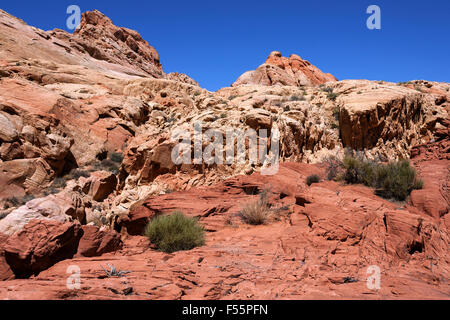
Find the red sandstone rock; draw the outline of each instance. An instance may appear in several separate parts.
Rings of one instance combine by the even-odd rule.
[[[0,281],[14,279],[14,274],[7,262],[5,258],[5,256],[3,246],[6,241],[8,237],[1,234],[0,235]]]
[[[280,52],[275,51],[270,54],[265,63],[253,71],[249,71],[240,76],[232,86],[237,86],[246,84],[273,85],[288,85],[292,86],[305,85],[316,85],[331,81],[338,81],[335,77],[330,74],[324,73],[307,61],[302,59],[297,55],[293,54],[289,58],[283,57]]]
[[[85,179],[81,182],[82,184],[82,191],[92,197],[93,200],[98,201],[102,201],[108,197],[115,189],[117,184],[117,179],[114,173],[103,171],[92,172],[89,178]]]
[[[16,277],[23,278],[38,274],[42,271],[50,267],[59,261],[66,259],[72,258],[76,252],[82,232],[79,224],[71,223],[61,223],[56,221],[46,220],[33,220],[25,226],[23,230],[8,238],[3,248],[6,260]]]
[[[312,173],[324,174],[321,169],[313,165],[286,162],[275,176],[240,176],[210,188],[193,188],[188,192],[176,192],[164,196],[148,198],[141,206],[147,217],[153,213],[165,214],[175,209],[184,209],[186,214],[200,217],[200,222],[213,232],[207,232],[205,245],[196,249],[166,254],[153,249],[146,238],[137,236],[127,237],[120,253],[102,255],[101,259],[81,257],[62,261],[30,280],[8,280],[0,283],[0,298],[53,299],[291,299],[407,299],[421,297],[446,299],[450,288],[447,280],[450,260],[448,249],[449,229],[444,227],[445,215],[439,223],[430,217],[374,196],[373,190],[362,186],[347,186],[328,181],[306,186],[305,178]],[[260,190],[270,186],[272,191],[269,199],[273,209],[273,217],[265,226],[247,226],[236,214],[241,206],[255,198]],[[81,268],[82,290],[71,291],[65,287],[67,267],[74,264]],[[381,290],[371,290],[366,286],[367,268],[375,264],[381,268]],[[118,270],[132,271],[123,278],[103,280],[101,264],[113,264]]]
[[[85,225],[87,226],[82,226],[83,234],[80,240],[78,247],[77,255],[88,257],[101,256],[102,254],[115,251],[121,248],[122,242],[118,233],[112,230],[103,230],[96,226]]]

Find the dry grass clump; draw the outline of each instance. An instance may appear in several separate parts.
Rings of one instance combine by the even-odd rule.
[[[259,199],[251,202],[246,205],[241,211],[241,216],[244,221],[249,224],[254,225],[260,225],[266,223],[271,213],[270,207],[267,201],[267,192],[263,191],[260,195]]]

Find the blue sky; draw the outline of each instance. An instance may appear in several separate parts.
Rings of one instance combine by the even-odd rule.
[[[277,50],[288,56],[294,52],[326,72],[331,73],[339,79],[360,79],[381,80],[398,82],[419,79],[450,82],[450,0],[378,0],[266,1],[227,0],[187,1],[148,1],[60,0],[56,1],[2,1],[0,8],[24,20],[29,24],[45,30],[56,28],[66,29],[66,8],[72,4],[78,5],[82,11],[97,9],[110,17],[115,24],[137,30],[158,52],[165,72],[184,72],[199,82],[201,86],[213,91],[231,84],[245,71],[254,69],[264,62],[271,51]],[[366,8],[373,3],[381,8],[381,30],[369,30],[366,26],[367,17]]]

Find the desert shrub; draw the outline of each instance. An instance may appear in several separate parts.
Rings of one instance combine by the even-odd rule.
[[[55,178],[52,184],[52,187],[55,188],[59,188],[61,189],[66,187],[66,178],[62,177],[59,177]]]
[[[331,93],[333,92],[333,88],[329,87],[327,87],[323,86],[322,88],[321,86],[321,90],[324,92]]]
[[[293,95],[292,97],[291,95],[290,101],[304,101],[305,99],[305,97],[303,96],[299,97],[295,95]]]
[[[81,169],[76,168],[78,169],[73,169],[67,176],[63,177],[68,179],[67,180],[71,179],[75,179],[76,180],[80,178],[80,177],[84,177],[86,178],[90,176],[89,172]]]
[[[228,99],[231,101],[232,100],[238,97],[236,96],[238,95],[230,95]]]
[[[260,195],[259,199],[251,202],[244,206],[240,213],[242,218],[245,222],[249,224],[256,225],[264,224],[267,220],[270,215],[271,211],[270,212],[270,207],[267,202],[267,194],[264,190]]]
[[[314,183],[316,183],[320,182],[320,178],[317,174],[313,174],[313,175],[308,176],[306,180],[306,184],[309,186],[313,184]]]
[[[420,189],[424,186],[422,180],[418,179],[415,169],[411,167],[409,161],[405,160],[401,160],[396,162],[392,162],[386,165],[358,158],[349,157],[345,157],[343,163],[345,169],[344,180],[348,183],[361,183],[365,185],[376,189],[376,194],[385,198],[393,198],[402,201],[406,199],[412,190]]]
[[[112,153],[110,156],[110,160],[116,163],[122,163],[124,157],[123,156],[121,153]]]
[[[335,120],[339,121],[340,117],[340,109],[339,107],[335,107],[333,110],[333,116],[335,119]]]
[[[145,230],[145,234],[150,240],[160,250],[169,253],[182,250],[189,250],[203,245],[205,241],[204,236],[204,229],[195,218],[189,218],[180,212],[174,212],[173,214],[166,216],[158,216],[150,221]]]
[[[118,173],[119,165],[118,163],[113,161],[110,159],[105,159],[100,162],[98,162],[94,164],[94,168],[97,170],[103,170],[108,171],[112,173],[117,174]]]
[[[335,101],[338,96],[338,94],[333,92],[331,92],[327,94],[327,98],[333,101]]]
[[[21,201],[25,204],[30,201],[36,198],[35,197],[35,196],[31,194],[28,194],[23,197],[23,201]]]
[[[22,204],[22,201],[16,197],[10,197],[12,198],[8,198],[7,201],[11,206],[12,207],[16,207]]]
[[[335,156],[330,156],[324,159],[325,168],[327,175],[327,180],[333,180],[338,179],[341,174],[341,172],[343,168],[343,164],[341,160]]]
[[[405,160],[401,160],[384,166],[378,166],[375,175],[375,187],[380,188],[375,192],[379,195],[388,198],[394,198],[401,201],[405,200],[412,190],[423,188],[423,181],[417,178],[415,169],[411,167],[409,161]]]

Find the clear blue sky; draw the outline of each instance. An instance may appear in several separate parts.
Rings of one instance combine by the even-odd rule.
[[[79,5],[82,11],[97,9],[110,17],[115,24],[137,30],[159,52],[164,72],[183,72],[195,79],[204,87],[213,91],[231,84],[245,71],[254,69],[264,62],[269,53],[275,49],[287,56],[294,52],[326,72],[332,73],[339,79],[363,79],[393,81],[405,81],[419,79],[450,82],[450,0],[337,0],[307,1],[299,0],[289,1],[279,0],[263,1],[229,0],[225,1],[209,0],[205,1],[185,0],[160,1],[146,0],[107,1],[103,0],[11,1],[3,0],[0,8],[24,20],[29,24],[45,30],[56,28],[66,29],[66,6],[73,4]],[[381,30],[369,30],[366,26],[366,9],[371,3],[381,7]]]

